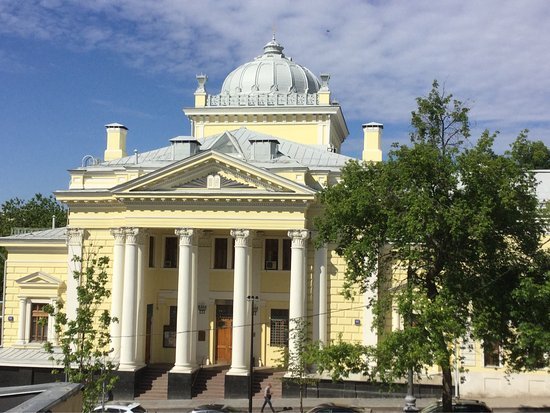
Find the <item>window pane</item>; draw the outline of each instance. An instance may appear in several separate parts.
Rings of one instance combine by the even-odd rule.
[[[287,309],[271,309],[270,336],[270,346],[286,346],[288,343],[289,327],[288,329],[289,319],[289,314]]]
[[[150,268],[153,268],[155,265],[155,241],[155,237],[151,236],[149,238],[149,251],[148,264]]]
[[[227,238],[215,238],[214,255],[214,269],[227,269],[228,247],[228,242]]]
[[[164,267],[165,268],[175,268],[177,267],[178,237],[166,237],[165,242]]]
[[[278,253],[279,239],[265,239],[265,270],[278,270]]]
[[[282,269],[286,271],[290,270],[291,268],[291,240],[289,239],[283,239],[283,258]]]
[[[484,366],[500,366],[499,356],[500,351],[500,347],[498,342],[488,343],[484,344]]]
[[[44,310],[45,304],[32,304],[31,309],[31,326],[30,341],[47,341],[48,314]]]

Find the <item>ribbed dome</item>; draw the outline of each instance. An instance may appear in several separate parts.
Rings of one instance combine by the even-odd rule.
[[[283,47],[274,38],[264,46],[264,53],[253,60],[240,66],[229,74],[223,83],[221,93],[233,96],[243,93],[248,94],[257,92],[262,93],[268,93],[272,92],[287,93],[291,92],[302,93],[317,93],[321,86],[318,78],[308,69],[295,63],[283,54]]]

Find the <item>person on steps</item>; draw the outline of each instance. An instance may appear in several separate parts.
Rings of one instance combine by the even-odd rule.
[[[266,405],[267,403],[271,409],[273,413],[275,413],[275,411],[272,405],[271,398],[272,398],[272,394],[271,390],[272,386],[271,383],[268,383],[264,390],[264,402],[262,406],[261,411],[263,413],[263,412]]]

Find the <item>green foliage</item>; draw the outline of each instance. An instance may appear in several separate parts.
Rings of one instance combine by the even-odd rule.
[[[61,227],[66,225],[67,219],[67,212],[65,208],[55,200],[53,196],[46,197],[38,192],[34,197],[27,201],[18,198],[14,198],[6,201],[2,204],[0,214],[0,236],[7,236],[11,234],[11,229],[16,227],[35,228],[51,228],[53,215],[56,219],[56,226]]]
[[[383,293],[371,301],[380,335],[375,354],[377,369],[366,372],[362,361],[357,365],[367,373],[386,380],[406,377],[409,368],[420,374],[427,365],[438,364],[443,372],[444,402],[450,406],[452,348],[456,339],[470,337],[488,342],[499,342],[504,350],[504,361],[514,371],[548,364],[550,278],[548,252],[542,249],[542,239],[549,225],[535,195],[536,182],[528,164],[519,158],[519,149],[531,146],[523,132],[508,153],[499,156],[492,150],[496,135],[485,131],[475,145],[466,147],[464,143],[469,137],[468,108],[440,90],[435,81],[428,97],[418,99],[418,109],[412,116],[411,146],[395,146],[384,163],[350,163],[343,169],[341,182],[325,190],[320,196],[326,210],[316,222],[320,243],[335,243],[337,253],[346,259],[345,294],[350,298],[358,291],[374,289]],[[405,328],[395,331],[381,331],[392,304],[405,321]],[[397,263],[405,275],[400,278],[391,269]],[[378,278],[373,276],[379,268]]]
[[[299,385],[300,412],[303,413],[303,393],[307,385],[316,383],[319,379],[312,377],[310,367],[316,360],[315,358],[318,353],[318,344],[311,341],[308,332],[308,322],[303,318],[290,319],[289,342],[289,348],[282,348],[278,364],[282,367],[284,367],[289,375],[284,379]]]
[[[78,305],[75,319],[69,319],[63,308],[63,302],[58,302],[56,306],[49,306],[45,309],[55,319],[55,331],[62,354],[62,358],[54,358],[54,345],[50,342],[46,343],[45,347],[52,355],[51,359],[63,366],[63,370],[69,382],[80,383],[84,384],[83,397],[83,411],[90,412],[98,402],[104,399],[107,393],[113,388],[117,378],[112,373],[116,367],[110,359],[111,348],[110,325],[118,320],[110,316],[109,311],[100,308],[111,292],[106,286],[108,280],[107,271],[109,258],[104,256],[98,257],[97,252],[92,252],[84,259],[75,256],[73,260],[81,265],[82,270],[75,272],[74,277],[78,280],[77,295]]]
[[[312,357],[315,361],[317,369],[321,373],[326,372],[330,373],[333,381],[337,381],[343,378],[349,377],[349,374],[356,374],[371,375],[371,366],[374,359],[374,353],[376,349],[356,343],[344,342],[340,336],[337,341],[317,346],[312,349]]]
[[[67,221],[67,212],[65,208],[55,200],[53,196],[46,197],[38,193],[34,197],[27,201],[17,198],[13,198],[4,202],[0,208],[0,236],[10,236],[13,228],[19,227],[32,228],[51,228],[53,215],[56,219],[56,225],[59,227],[65,226]],[[0,258],[0,292],[2,289],[4,266],[4,261]],[[4,248],[0,247],[0,253],[7,257],[7,253]]]
[[[527,168],[530,169],[550,169],[550,149],[541,141],[531,141],[527,140],[527,136],[528,130],[524,130],[512,146],[510,153],[512,157]]]

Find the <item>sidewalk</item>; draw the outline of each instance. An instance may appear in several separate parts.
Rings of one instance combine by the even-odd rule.
[[[303,398],[304,412],[321,403],[332,403],[363,408],[366,413],[389,412],[403,412],[404,399],[398,398],[365,398],[343,399]],[[193,407],[206,404],[226,404],[244,412],[248,411],[248,399],[212,400],[193,400],[158,400],[152,401],[148,400],[141,403],[150,413],[159,412],[186,412],[191,411]],[[486,398],[482,399],[496,412],[550,412],[550,396],[546,398],[541,397],[531,398]],[[287,409],[295,413],[299,412],[300,399],[296,398],[273,399],[273,404],[277,413]],[[423,408],[436,400],[434,398],[418,399],[416,404],[418,408]],[[253,401],[253,411],[259,412],[264,398],[255,397]]]

